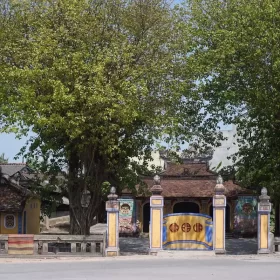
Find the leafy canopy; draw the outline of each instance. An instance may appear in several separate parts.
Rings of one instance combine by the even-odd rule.
[[[4,131],[17,128],[19,133],[25,133],[30,127],[37,135],[30,139],[30,150],[26,151],[31,158],[42,158],[44,170],[49,172],[66,170],[71,219],[75,222],[72,232],[87,228],[99,207],[102,195],[102,184],[107,181],[121,187],[129,185],[134,186],[138,181],[137,176],[141,171],[137,162],[130,159],[137,157],[145,160],[149,158],[156,139],[182,141],[191,139],[195,136],[201,136],[209,141],[213,138],[211,132],[201,124],[207,114],[201,110],[203,103],[201,95],[191,89],[195,81],[190,79],[190,74],[186,69],[186,55],[189,50],[189,41],[184,37],[183,22],[177,10],[172,8],[167,1],[153,0],[72,0],[34,0],[6,0],[0,2],[0,122]],[[90,203],[87,209],[82,209],[80,201],[84,190],[90,191]]]
[[[279,185],[280,151],[279,147],[280,133],[280,33],[279,25],[280,19],[279,9],[280,1],[261,0],[240,0],[220,1],[216,0],[187,0],[181,10],[181,14],[184,15],[187,33],[193,38],[192,51],[188,62],[193,66],[192,71],[194,77],[198,82],[197,90],[202,93],[205,101],[205,109],[211,116],[210,121],[214,124],[222,121],[228,124],[232,123],[237,125],[239,152],[235,158],[238,178],[246,186],[270,186],[270,193],[276,196],[280,194]]]

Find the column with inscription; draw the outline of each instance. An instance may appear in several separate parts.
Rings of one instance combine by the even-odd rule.
[[[107,220],[107,247],[105,251],[105,255],[108,256],[118,256],[119,254],[119,203],[117,200],[118,197],[116,193],[116,189],[115,187],[111,187],[110,194],[108,195],[108,199],[110,199],[106,202]]]
[[[269,200],[270,198],[267,194],[267,190],[264,186],[261,191],[261,196],[259,197],[260,201],[258,204],[258,254],[266,254],[270,253],[269,239],[270,225],[270,220],[271,204]]]
[[[149,253],[152,255],[156,255],[159,250],[162,250],[163,228],[163,213],[164,199],[162,195],[161,196],[162,190],[162,188],[160,184],[160,178],[157,174],[154,178],[154,185],[151,190],[152,194],[150,198],[150,235],[149,233],[150,241],[150,248]]]
[[[213,244],[214,250],[216,254],[224,254],[226,253],[225,246],[225,222],[226,200],[226,196],[224,195],[225,189],[222,177],[219,175],[217,179],[217,183],[214,190],[215,194],[213,198],[213,218],[214,224],[213,231],[214,229],[213,240]]]

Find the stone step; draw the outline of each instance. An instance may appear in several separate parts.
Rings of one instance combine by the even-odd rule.
[[[228,239],[233,239],[234,238],[234,234],[229,232],[227,232],[225,238]]]

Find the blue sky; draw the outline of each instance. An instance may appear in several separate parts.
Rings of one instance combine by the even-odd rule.
[[[27,139],[28,138],[16,139],[16,138],[15,134],[0,134],[0,154],[4,153],[6,158],[8,158],[10,163],[17,162],[22,162],[22,159],[14,160],[14,158],[16,155],[24,145]]]
[[[12,134],[0,134],[0,154],[4,153],[5,157],[9,159],[9,163],[23,162],[22,158],[20,158],[16,160],[14,158],[16,155],[25,144],[27,140],[31,135],[32,137],[32,133],[30,133],[28,138],[26,137],[21,138],[23,139],[17,139],[15,135],[15,134],[10,133]],[[226,125],[228,126],[221,125],[221,129],[224,130],[230,130],[232,129],[231,125]],[[187,148],[185,147],[180,147],[183,148]]]

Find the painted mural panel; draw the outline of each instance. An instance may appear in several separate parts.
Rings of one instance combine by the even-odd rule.
[[[251,196],[240,196],[236,205],[234,213],[234,231],[247,234],[245,233],[256,233],[257,231],[257,197]]]
[[[169,214],[164,216],[163,221],[163,248],[169,250],[213,250],[213,241],[212,237],[213,231],[212,227],[213,227],[212,219],[209,215],[199,214],[175,213],[177,214]]]
[[[119,199],[120,204],[119,221],[119,233],[122,235],[133,235],[139,233],[139,227],[137,222],[136,221],[136,203],[134,199]]]

